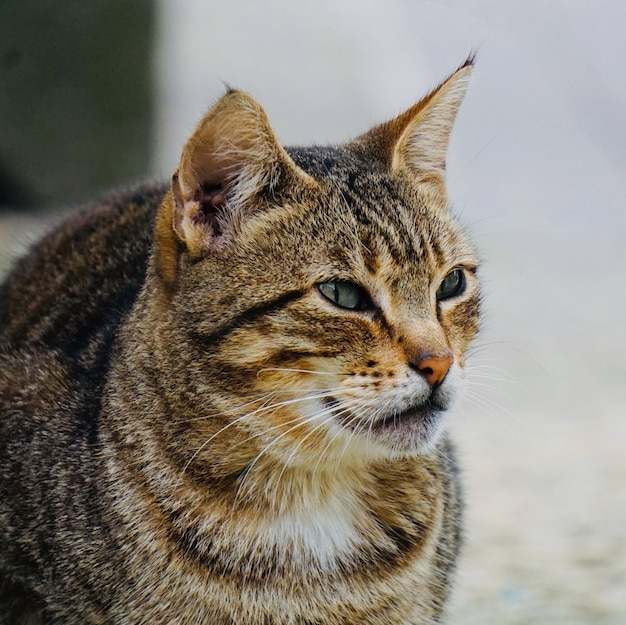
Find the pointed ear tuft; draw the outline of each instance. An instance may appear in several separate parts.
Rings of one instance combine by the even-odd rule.
[[[226,231],[243,213],[252,209],[262,195],[272,193],[289,172],[299,171],[273,133],[267,117],[260,105],[250,95],[230,89],[204,117],[184,147],[178,169],[172,179],[173,214],[172,225],[174,232],[192,257],[199,257],[211,250],[219,250],[223,244]]]
[[[472,54],[463,65],[422,100],[393,120],[376,127],[354,141],[353,145],[360,151],[385,162],[393,171],[408,171],[417,181],[424,182],[429,181],[442,184],[445,178],[445,164],[450,135],[459,109],[465,95],[472,71],[474,58]]]

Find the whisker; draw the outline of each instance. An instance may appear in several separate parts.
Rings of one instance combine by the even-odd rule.
[[[504,395],[506,395],[505,391],[497,386],[488,382],[508,382],[508,380],[499,379],[488,376],[472,376],[472,378],[468,380],[468,386],[473,388],[478,387],[489,389],[490,391],[494,391]],[[523,387],[523,382],[518,384]],[[511,383],[516,383],[515,381],[511,381]],[[482,381],[478,380],[486,380],[486,382]]]
[[[472,392],[472,388],[467,388],[465,394],[465,400],[478,408],[484,410],[491,418],[498,415],[492,412],[495,409],[501,412],[505,413],[519,424],[527,428],[528,424],[520,417],[489,397]],[[514,432],[514,430],[508,426],[505,421],[505,426],[509,431]]]
[[[310,431],[295,447],[287,459],[283,464],[283,467],[276,480],[275,486],[277,489],[282,477],[294,456],[310,436],[326,425],[333,418],[333,414],[330,410],[326,409],[323,411],[319,411],[317,414],[317,419],[325,413],[326,413],[326,418],[314,427]]]
[[[272,426],[266,428],[261,431],[251,434],[248,438],[234,446],[235,447],[241,444],[244,444],[249,441],[259,437],[263,436],[269,432],[280,429],[289,424],[298,422],[302,421],[302,417],[298,415],[288,420]],[[307,419],[316,417],[315,415],[323,414],[324,409],[305,418]]]
[[[249,395],[241,398],[254,397],[252,400],[237,407],[238,410],[262,401],[264,402],[273,396],[275,396],[280,392],[276,391],[273,391],[257,396]],[[224,412],[216,412],[214,413],[206,414],[202,416],[181,420],[176,420],[172,423],[187,423],[204,420],[215,418],[220,416],[224,416]]]
[[[173,490],[175,492],[182,482],[185,473],[192,463],[202,451],[204,449],[219,435],[229,428],[249,417],[249,415],[245,414],[235,419],[227,424],[201,444],[184,466],[176,483]]]
[[[313,396],[309,395],[302,397],[275,404],[265,404],[256,410],[238,417],[227,424],[206,440],[194,453],[182,469],[181,474],[174,488],[175,491],[182,481],[184,475],[191,464],[207,445],[215,439],[219,435],[229,428],[246,419],[248,419],[261,413],[275,408],[305,400],[328,396],[328,394],[319,394]],[[255,436],[251,436],[245,441],[237,444],[239,445],[250,440]],[[270,393],[268,397],[272,395]]]
[[[312,475],[315,476],[318,468],[324,456],[331,447],[336,439],[344,433],[349,425],[360,417],[357,415],[353,415],[345,425],[341,425],[339,430],[332,436],[322,451],[313,469]],[[350,407],[358,404],[357,400],[353,400],[350,402],[346,402],[341,408],[341,410],[333,410],[330,415],[335,418],[343,416],[345,414],[351,414]]]
[[[291,368],[279,367],[270,367],[261,369],[257,373],[257,378],[261,373],[275,371],[279,371],[299,373],[305,373],[318,375],[339,376],[348,376],[351,374],[328,372],[312,370]]]
[[[351,441],[359,432],[359,430],[364,430],[367,423],[367,428],[366,443],[371,445],[372,429],[375,419],[371,417],[369,419],[360,421],[362,423],[358,423],[356,428],[352,429],[347,441],[339,457],[339,462],[341,461]],[[370,398],[365,403],[361,402],[359,407],[362,409],[367,409],[376,404],[376,399]],[[356,415],[360,418],[362,415]]]
[[[441,448],[435,447],[435,457],[438,458],[442,459],[454,466],[459,467],[458,461],[454,458],[451,457],[445,453],[444,452]]]
[[[262,449],[248,466],[242,475],[240,483],[234,501],[233,506],[236,506],[236,504],[242,491],[246,479],[251,473],[253,468],[264,454],[273,446],[280,441],[280,440],[294,431],[310,422],[319,416],[320,411],[312,416],[304,419],[295,419],[292,421],[298,421],[296,424],[275,438]],[[286,424],[282,424],[276,427],[282,427]]]

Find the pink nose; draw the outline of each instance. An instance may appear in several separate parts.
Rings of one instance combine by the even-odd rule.
[[[454,360],[452,354],[448,354],[444,356],[429,356],[425,357],[417,363],[417,368],[422,375],[431,386],[441,384],[445,378]]]

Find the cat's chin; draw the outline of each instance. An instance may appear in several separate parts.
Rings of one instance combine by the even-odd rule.
[[[432,448],[439,438],[443,430],[444,412],[447,406],[439,406],[429,401],[412,407],[402,412],[395,412],[389,415],[375,419],[360,419],[351,414],[345,414],[345,411],[338,411],[338,403],[332,400],[328,404],[338,416],[336,417],[339,423],[352,434],[361,437],[366,437],[371,442],[388,448],[390,452],[413,453],[421,453]]]
[[[366,435],[370,435],[378,444],[388,445],[392,450],[413,453],[420,453],[428,450],[436,443],[443,429],[443,409],[427,404],[422,406],[413,407],[403,412],[394,414],[371,423],[366,430]]]

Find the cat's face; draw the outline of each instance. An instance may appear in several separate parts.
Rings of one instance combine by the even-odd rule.
[[[433,94],[401,117],[340,148],[281,149],[265,126],[255,138],[247,117],[246,132],[230,138],[224,162],[215,163],[215,136],[205,141],[199,156],[189,149],[162,210],[157,231],[157,259],[174,314],[185,337],[187,356],[201,376],[206,376],[206,402],[222,415],[214,432],[206,421],[193,427],[206,427],[205,436],[231,437],[292,465],[318,466],[334,460],[351,461],[427,452],[441,431],[443,414],[456,399],[464,374],[465,352],[478,327],[479,290],[476,276],[477,260],[470,244],[449,211],[439,163],[461,95],[445,96],[454,75]],[[249,163],[251,146],[265,141],[259,163]],[[225,98],[244,97],[246,116],[253,106],[243,94],[228,94]],[[241,164],[232,146],[244,142]],[[227,122],[211,123],[222,133]],[[176,268],[167,265],[169,256],[176,257]]]

